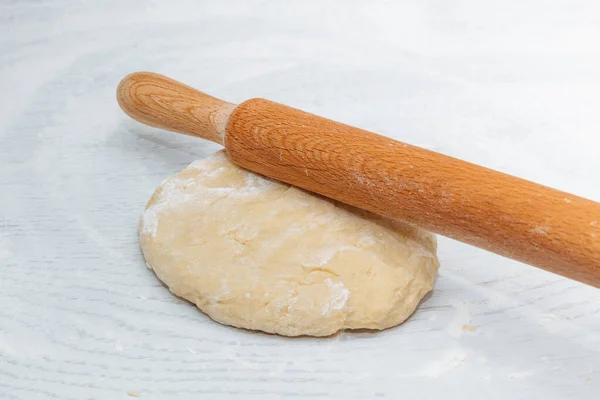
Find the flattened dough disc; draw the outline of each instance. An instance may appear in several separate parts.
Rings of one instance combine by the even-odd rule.
[[[195,162],[173,177],[163,182],[151,198],[140,221],[139,230],[142,250],[148,265],[173,293],[192,302],[213,319],[224,324],[288,336],[327,336],[343,329],[385,329],[401,323],[413,312],[424,295],[432,289],[438,266],[435,237],[428,232],[356,209],[263,177],[231,164],[224,152],[219,152],[207,159]]]

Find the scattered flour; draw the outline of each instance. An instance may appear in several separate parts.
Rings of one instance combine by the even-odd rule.
[[[443,356],[437,360],[427,365],[420,371],[418,375],[423,377],[432,378],[437,378],[445,374],[458,367],[464,363],[466,359],[466,355],[464,351],[460,349],[453,349],[448,352]]]
[[[522,379],[529,378],[535,376],[536,372],[535,370],[523,370],[525,371],[521,371],[510,373],[509,372],[506,376],[512,379]]]

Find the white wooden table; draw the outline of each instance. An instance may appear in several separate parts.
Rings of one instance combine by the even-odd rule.
[[[330,339],[288,339],[221,326],[170,293],[144,265],[136,233],[137,220],[150,194],[160,181],[219,148],[207,142],[145,127],[128,119],[117,107],[114,92],[119,79],[133,70],[161,72],[235,103],[250,97],[264,97],[600,201],[600,3],[593,1],[409,1],[403,2],[305,1],[292,4],[276,1],[26,1],[0,0],[0,399],[186,399],[371,398],[597,399],[600,394],[600,291],[447,239],[440,238],[441,268],[435,291],[405,325],[379,333],[344,333]]]

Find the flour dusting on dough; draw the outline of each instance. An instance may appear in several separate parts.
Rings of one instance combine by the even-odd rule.
[[[144,211],[141,220],[141,232],[147,235],[156,236],[160,215],[164,213],[182,206],[186,202],[197,198],[200,193],[205,192],[210,195],[215,194],[232,197],[257,196],[277,184],[254,173],[240,169],[245,176],[244,185],[238,188],[213,186],[206,185],[208,180],[213,180],[223,173],[227,173],[227,168],[221,164],[227,160],[225,153],[218,153],[214,156],[205,160],[194,161],[187,168],[202,171],[201,179],[179,179],[175,177],[162,182],[162,190],[153,204]]]
[[[319,253],[315,254],[315,258],[316,258],[315,262],[316,266],[323,266],[330,262],[332,259],[340,253],[347,251],[359,251],[360,249],[354,246],[341,246],[337,247],[330,247]]]
[[[156,236],[159,223],[159,216],[166,211],[179,207],[184,203],[192,199],[192,195],[186,192],[189,187],[193,187],[197,183],[192,179],[179,179],[173,178],[163,182],[163,189],[158,196],[156,202],[151,206],[146,209],[141,218],[141,230],[143,234],[147,234],[152,236]]]
[[[331,310],[341,310],[346,304],[348,300],[350,292],[349,291],[342,282],[334,282],[330,279],[325,279],[324,282],[328,289],[331,295],[328,303],[324,306],[322,310],[322,314],[326,314]]]
[[[142,233],[148,235],[155,236],[158,228],[158,217],[155,209],[149,208],[143,213],[141,222],[142,226]]]
[[[146,262],[173,293],[191,301],[216,321],[229,325],[292,336],[327,336],[344,329],[383,329],[399,324],[411,315],[424,295],[430,290],[439,265],[435,255],[436,245],[435,237],[429,233],[352,208],[242,169],[232,164],[223,151],[207,159],[193,163],[175,176],[163,182],[151,198],[139,224],[140,242]]]

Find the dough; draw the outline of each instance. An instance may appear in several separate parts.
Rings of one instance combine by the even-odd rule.
[[[151,198],[140,221],[139,230],[142,250],[148,265],[173,293],[190,301],[216,321],[233,326],[289,336],[307,335],[326,336],[343,329],[384,329],[397,325],[409,317],[425,294],[431,290],[438,268],[435,237],[430,233],[344,205],[247,171],[232,164],[224,152],[219,152],[207,159],[195,162],[178,174],[162,183]]]

